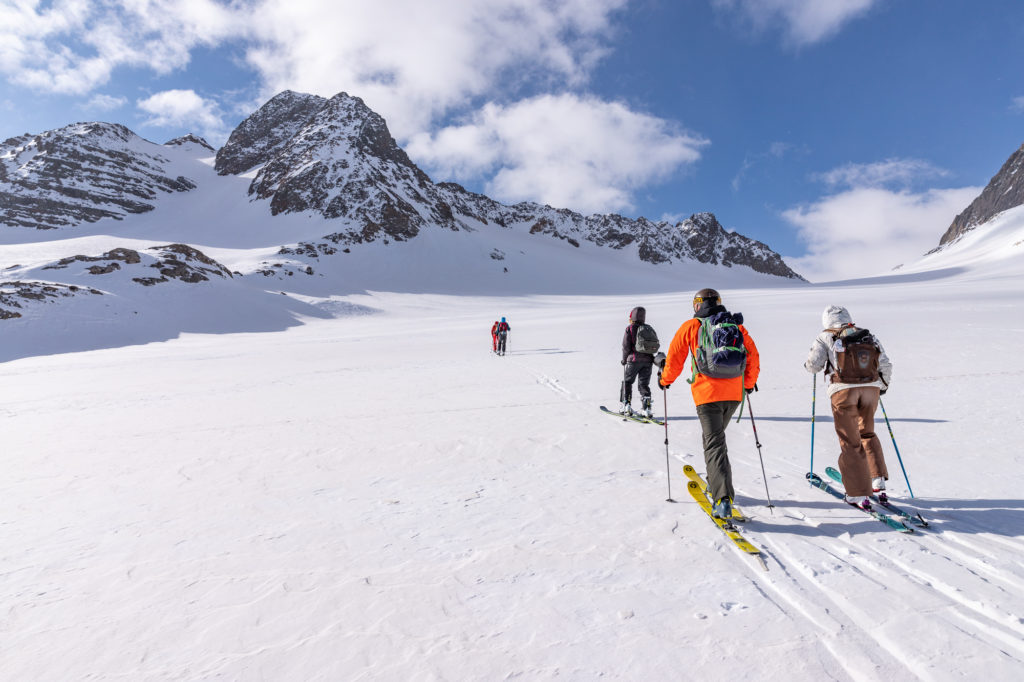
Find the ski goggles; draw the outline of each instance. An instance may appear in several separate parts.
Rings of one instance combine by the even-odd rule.
[[[702,304],[705,300],[710,301],[718,305],[722,304],[721,303],[721,297],[710,298],[706,298],[698,296],[695,296],[693,300],[693,305],[698,305]]]

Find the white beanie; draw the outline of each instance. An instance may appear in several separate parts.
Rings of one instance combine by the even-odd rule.
[[[852,319],[846,308],[836,305],[828,305],[822,314],[822,324],[824,329],[832,329],[839,328],[845,325],[852,323]]]

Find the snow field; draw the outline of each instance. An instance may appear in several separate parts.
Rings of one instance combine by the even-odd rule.
[[[1024,362],[1011,351],[979,368],[979,349],[1022,321],[1019,275],[994,281],[967,273],[952,279],[905,278],[902,283],[722,291],[729,308],[742,312],[762,354],[762,375],[753,402],[775,513],[769,510],[748,417],[728,431],[739,505],[754,518],[743,534],[764,551],[769,571],[735,549],[694,504],[685,490],[682,461],[703,470],[699,431],[688,389],[681,381],[668,392],[672,504],[667,503],[665,429],[619,421],[596,410],[617,400],[619,345],[630,307],[644,305],[665,346],[686,316],[692,286],[676,295],[484,297],[373,293],[336,302],[378,310],[260,334],[185,335],[170,341],[81,353],[32,357],[4,363],[4,479],[0,493],[1,672],[6,679],[536,679],[678,679],[690,674],[799,679],[1015,679],[1024,658],[1024,504],[1020,502],[1022,425],[1013,400]],[[878,333],[895,364],[893,389],[883,398],[917,498],[910,501],[883,420],[877,421],[895,494],[931,521],[933,529],[905,537],[807,487],[812,379],[801,365],[826,303],[847,305],[856,321]],[[818,382],[815,469],[835,464],[837,448],[824,389]],[[502,314],[512,325],[509,356],[490,355],[489,327]]]

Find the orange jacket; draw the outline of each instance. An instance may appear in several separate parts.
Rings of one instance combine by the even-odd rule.
[[[738,325],[743,335],[747,356],[744,376],[731,379],[717,379],[698,374],[690,389],[696,405],[720,401],[740,401],[743,397],[743,388],[753,388],[759,374],[759,354],[755,344],[744,326]],[[687,356],[694,353],[699,343],[700,319],[694,318],[685,322],[677,331],[669,346],[666,361],[662,373],[661,383],[666,386],[671,385],[683,371]]]

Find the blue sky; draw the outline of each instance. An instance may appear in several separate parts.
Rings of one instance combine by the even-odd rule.
[[[576,210],[675,219],[700,211],[713,211],[726,227],[764,241],[813,281],[873,274],[914,259],[929,248],[1024,139],[1024,6],[1019,0],[555,0],[398,0],[311,2],[280,0],[221,2],[210,0],[54,1],[0,0],[0,139],[89,119],[120,122],[157,143],[193,131],[219,146],[235,125],[270,96],[286,88],[329,96],[341,90],[360,97],[387,119],[394,136],[435,180],[453,180],[503,201],[533,200]]]

